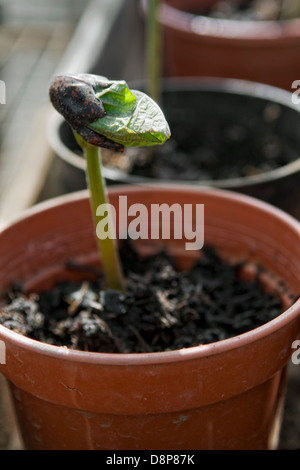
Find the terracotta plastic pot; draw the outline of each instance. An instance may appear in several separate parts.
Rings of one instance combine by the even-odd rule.
[[[300,52],[300,19],[294,19],[283,21],[243,21],[215,19],[201,16],[201,12],[211,7],[217,0],[163,0],[159,15],[159,19],[164,35],[164,54],[163,59],[165,76],[210,76],[245,79],[269,84],[291,90],[292,82],[298,78],[300,74],[299,56]]]
[[[0,369],[9,382],[24,440],[27,449],[172,449],[269,449],[276,446],[284,395],[286,369],[291,357],[293,341],[300,335],[300,299],[278,317],[265,325],[242,335],[215,343],[166,353],[118,354],[107,354],[76,351],[34,341],[0,326],[0,339],[5,346],[6,362]],[[150,210],[150,203],[205,204],[205,242],[214,245],[222,255],[231,259],[248,259],[250,263],[260,262],[272,275],[266,285],[271,285],[277,277],[285,282],[289,289],[299,293],[300,281],[300,264],[299,223],[280,211],[250,198],[216,190],[192,190],[184,188],[132,188],[124,186],[110,190],[110,201],[118,209],[119,195],[127,195],[129,205],[142,202]],[[87,192],[79,192],[35,207],[13,224],[0,231],[0,284],[1,290],[17,279],[23,282],[25,290],[49,288],[55,282],[72,275],[64,265],[69,260],[99,265]],[[184,240],[165,241],[170,252],[176,255],[185,267],[191,263],[197,253],[184,251]],[[140,249],[153,248],[162,242],[154,241],[140,241]],[[125,214],[121,214],[120,227],[126,228]]]
[[[218,180],[193,180],[187,181],[177,178],[171,180],[152,178],[142,175],[134,175],[112,165],[105,168],[103,173],[108,182],[131,184],[145,184],[159,183],[165,186],[171,183],[186,184],[196,187],[200,185],[232,190],[261,199],[274,205],[300,219],[300,187],[299,183],[300,171],[300,105],[293,104],[290,92],[266,85],[237,80],[217,79],[173,79],[165,79],[162,84],[162,107],[170,126],[172,137],[176,142],[178,133],[177,129],[184,127],[194,129],[197,143],[199,132],[205,124],[213,119],[221,126],[233,123],[238,126],[259,120],[261,129],[265,128],[267,133],[268,125],[264,120],[265,110],[272,107],[279,112],[279,117],[276,123],[276,135],[286,141],[294,150],[296,156],[295,160],[274,170],[266,170],[256,175]],[[50,123],[49,128],[49,143],[57,155],[67,164],[64,179],[68,181],[68,187],[73,186],[73,190],[83,189],[75,184],[76,179],[70,170],[83,173],[85,163],[81,150],[76,142],[70,126],[56,113]],[[131,85],[139,89],[144,88],[144,83]],[[241,153],[245,151],[242,147]]]

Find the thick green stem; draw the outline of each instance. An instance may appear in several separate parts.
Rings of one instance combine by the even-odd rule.
[[[278,1],[279,5],[277,19],[278,20],[282,20],[283,18],[283,12],[285,4],[285,0],[280,0]]]
[[[91,205],[95,225],[95,229],[104,216],[97,216],[97,210],[100,205],[104,204],[108,204],[108,200],[106,192],[106,185],[101,170],[101,164],[98,147],[97,147],[86,142],[75,132],[76,140],[83,149],[86,159],[86,171],[88,187],[90,191]],[[99,251],[101,257],[103,270],[106,280],[107,287],[113,289],[123,291],[125,290],[122,270],[115,238],[115,227],[111,225],[114,223],[110,218],[110,212],[105,217],[105,223],[107,224],[106,237],[101,237],[97,236],[97,240]],[[110,206],[104,206],[108,208]]]
[[[160,0],[149,0],[148,18],[147,27],[147,58],[148,88],[149,88],[148,92],[152,99],[158,103],[159,103],[160,99],[160,84],[161,62],[161,43],[160,30],[159,23],[157,17]]]

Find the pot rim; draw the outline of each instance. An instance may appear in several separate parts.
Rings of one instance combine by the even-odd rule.
[[[206,77],[202,78],[198,77],[171,77],[163,79],[163,86],[162,90],[173,91],[180,87],[180,91],[190,91],[192,87],[201,92],[208,91],[218,93],[230,93],[240,95],[247,95],[251,97],[273,102],[289,108],[299,113],[300,111],[300,105],[293,103],[291,98],[292,93],[286,90],[282,89],[266,84],[238,79],[211,77]],[[283,178],[300,171],[300,154],[298,158],[290,163],[273,170],[263,172],[257,175],[217,180],[210,180],[176,181],[180,185],[212,187],[227,189],[231,189],[266,183]],[[72,166],[80,170],[85,170],[86,166],[84,158],[69,149],[59,138],[59,131],[60,127],[65,121],[63,117],[56,112],[53,112],[48,123],[48,140],[51,147],[57,155]],[[125,173],[115,168],[103,167],[103,176],[112,181],[120,181],[126,184],[151,184],[167,186],[172,185],[174,181],[138,176]],[[133,81],[132,86],[143,86],[144,80],[137,83]]]
[[[88,352],[69,349],[63,346],[56,346],[34,340],[12,331],[0,324],[0,338],[30,352],[37,352],[43,355],[50,356],[55,359],[63,359],[74,362],[119,366],[125,365],[129,366],[179,362],[192,360],[198,358],[218,355],[233,349],[237,349],[264,338],[267,333],[278,330],[300,316],[300,296],[293,304],[280,315],[267,323],[248,332],[216,342],[173,351],[146,353],[106,353]],[[290,227],[291,230],[298,232],[300,237],[300,223],[293,217],[281,210],[265,202],[246,195],[233,193],[227,190],[211,188],[200,188],[201,193],[211,193],[220,199],[225,197],[228,202],[237,200],[242,203],[274,216]],[[53,209],[56,205],[67,204],[82,199],[89,199],[89,193],[86,189],[42,202],[26,210],[18,217],[11,222],[3,224],[0,228],[1,232],[9,229],[13,225],[29,217],[36,216],[41,212]],[[121,190],[130,193],[140,191],[142,187],[124,185]],[[173,186],[176,191],[194,192],[192,188],[185,186],[178,187],[175,183]],[[109,187],[109,193],[120,193],[120,187]],[[170,188],[160,188],[160,191],[168,192]],[[148,190],[152,188],[144,185],[143,190]],[[152,189],[157,187],[154,184]]]
[[[243,21],[227,19],[219,19],[211,18],[206,16],[189,13],[174,7],[163,1],[160,6],[159,19],[162,25],[170,29],[177,30],[181,32],[204,37],[209,37],[221,40],[234,41],[237,47],[249,42],[249,45],[262,43],[265,45],[269,43],[274,45],[274,42],[283,44],[290,41],[299,42],[300,36],[300,18],[295,18],[277,21]],[[142,1],[144,12],[147,7],[144,0]]]

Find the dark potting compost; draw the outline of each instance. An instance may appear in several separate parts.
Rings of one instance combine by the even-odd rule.
[[[136,151],[131,150],[129,154],[132,162],[130,173],[134,175],[165,180],[205,181],[210,180],[224,180],[234,178],[249,177],[277,169],[290,163],[298,158],[297,145],[290,139],[279,134],[278,127],[280,120],[280,108],[276,105],[269,104],[260,114],[251,118],[247,116],[240,116],[240,123],[233,119],[225,121],[221,119],[209,118],[200,121],[193,116],[189,119],[188,112],[184,119],[190,121],[188,126],[181,125],[180,110],[172,123],[172,138],[162,146],[151,152],[147,149]]]
[[[221,259],[212,247],[208,247],[201,249],[199,257],[191,268],[185,271],[177,270],[175,260],[164,251],[144,258],[140,257],[130,242],[125,242],[120,251],[126,279],[126,293],[105,289],[102,277],[95,282],[61,282],[52,289],[38,294],[23,295],[20,286],[12,288],[7,294],[8,301],[0,314],[0,323],[9,329],[36,340],[51,344],[85,351],[117,353],[136,353],[167,351],[219,341],[251,330],[277,317],[284,309],[279,295],[265,292],[260,281],[260,268],[252,281],[246,280],[241,275],[245,263],[230,264]]]
[[[214,181],[257,176],[283,167],[299,159],[299,140],[290,123],[293,117],[287,107],[267,99],[256,99],[251,95],[241,97],[238,93],[222,92],[209,88],[193,86],[186,87],[180,83],[174,87],[166,83],[162,95],[162,108],[171,129],[171,138],[164,145],[153,148],[141,147],[137,148],[127,148],[124,153],[112,152],[102,149],[101,154],[103,165],[112,170],[136,177],[170,181]],[[65,125],[60,130],[64,144],[75,154],[82,156],[82,150],[77,143],[69,126]]]

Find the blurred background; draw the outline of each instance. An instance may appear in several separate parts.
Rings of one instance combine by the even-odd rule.
[[[0,77],[5,83],[6,100],[0,109],[1,139],[0,168],[0,212],[2,220],[6,220],[9,216],[30,204],[36,197],[43,183],[43,176],[49,163],[45,133],[48,111],[48,83],[54,71],[59,64],[66,50],[86,5],[86,1],[80,0],[40,0],[1,0],[0,5]],[[30,151],[35,153],[41,151],[41,155],[29,155]],[[24,172],[20,173],[20,167],[24,168]],[[17,175],[22,180],[16,181]]]
[[[137,77],[131,59],[135,56],[133,51],[126,62],[126,54],[122,54],[126,45],[122,39],[128,20],[134,25],[137,12],[137,2],[133,0],[127,3],[125,10],[125,0],[0,0],[0,78],[5,84],[5,104],[0,104],[0,222],[16,217],[20,211],[38,201],[75,188],[81,189],[84,182],[84,174],[71,168],[64,170],[64,163],[56,158],[49,145],[47,133],[49,120],[54,111],[48,101],[48,88],[51,77],[57,73],[75,73],[90,71],[96,62],[97,71],[114,79]],[[79,180],[78,186],[68,187],[68,182],[62,180],[67,171],[75,173],[74,178]],[[138,39],[135,46],[142,48],[142,43]],[[137,33],[140,37],[139,23],[136,23]],[[70,180],[70,174],[65,180]],[[116,55],[113,48],[117,48]]]

